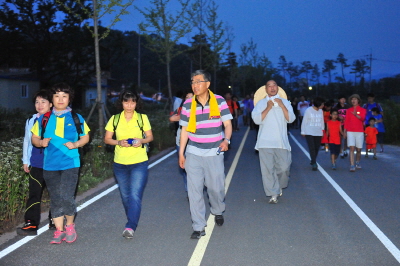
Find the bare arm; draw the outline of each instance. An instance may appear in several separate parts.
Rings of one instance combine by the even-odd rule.
[[[185,158],[184,153],[188,140],[188,135],[187,128],[186,126],[182,126],[181,131],[180,141],[179,158],[179,165],[183,170],[185,167]]]

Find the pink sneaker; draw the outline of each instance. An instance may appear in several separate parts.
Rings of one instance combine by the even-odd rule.
[[[66,235],[65,231],[62,231],[56,230],[53,235],[53,238],[51,242],[49,243],[52,244],[61,244],[63,240],[65,240]]]
[[[67,243],[73,243],[77,238],[77,234],[75,230],[75,224],[70,224],[72,225],[66,225],[65,228],[65,233],[66,235],[64,239]]]

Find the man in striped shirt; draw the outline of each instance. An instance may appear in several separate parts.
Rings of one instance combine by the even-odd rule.
[[[182,107],[180,124],[181,128],[181,135],[179,155],[179,165],[186,170],[187,174],[188,195],[189,199],[192,222],[192,226],[194,231],[191,236],[192,239],[198,239],[205,234],[206,218],[205,220],[206,209],[203,191],[206,185],[211,206],[210,210],[215,217],[215,223],[220,226],[224,223],[224,219],[222,214],[225,210],[225,192],[224,183],[225,179],[224,166],[224,159],[223,152],[228,150],[232,133],[232,128],[231,121],[232,117],[227,104],[223,97],[214,94],[209,90],[211,75],[203,70],[198,70],[191,74],[191,84],[193,92],[195,96],[193,98],[186,100]]]

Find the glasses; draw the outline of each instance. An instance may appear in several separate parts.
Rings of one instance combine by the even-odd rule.
[[[202,82],[209,82],[207,81],[191,81],[190,84],[193,85],[197,85],[201,83]]]

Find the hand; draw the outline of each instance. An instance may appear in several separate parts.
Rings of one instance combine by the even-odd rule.
[[[132,147],[138,148],[136,147],[141,147],[143,143],[143,139],[135,138],[134,140],[137,142],[134,144],[132,144]]]
[[[76,149],[77,147],[75,143],[71,142],[66,142],[68,143],[64,143],[64,147],[65,145],[68,149],[73,150],[71,149]]]
[[[305,135],[300,135],[303,137],[305,137]]]
[[[119,146],[124,147],[131,147],[131,146],[127,141],[127,139],[122,139],[124,140],[119,140],[118,143]]]
[[[283,101],[281,99],[277,98],[274,100],[278,105],[279,106],[282,108],[284,107]]]
[[[347,137],[347,132],[344,132],[343,134],[343,138],[346,139]]]
[[[185,169],[185,162],[186,160],[184,155],[179,155],[179,162],[178,160],[179,166],[183,169]]]
[[[40,141],[40,146],[43,147],[48,147],[49,141],[50,143],[51,138],[45,138],[41,140]]]
[[[274,106],[274,102],[271,100],[270,99],[267,103],[267,108],[265,109],[270,109]]]
[[[221,152],[227,151],[229,148],[228,149],[229,145],[227,140],[223,140],[219,146],[221,148]]]
[[[27,173],[29,173],[30,172],[29,167],[29,165],[27,164],[23,164],[23,170]]]

